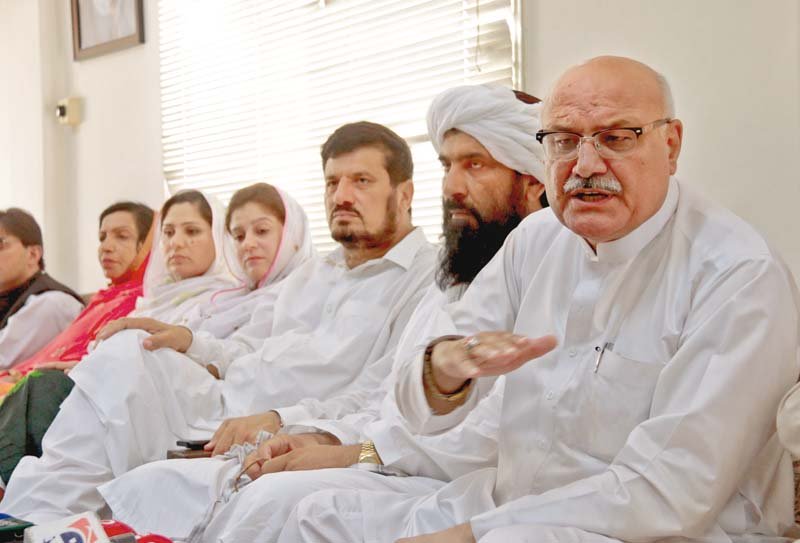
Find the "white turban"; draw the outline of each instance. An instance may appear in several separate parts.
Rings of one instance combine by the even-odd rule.
[[[434,99],[429,109],[427,117],[428,133],[435,149],[438,154],[447,131],[454,128],[471,136],[481,143],[498,162],[516,171],[535,176],[540,182],[544,180],[544,150],[536,140],[535,134],[541,127],[541,103],[528,104],[517,99],[513,91],[504,87],[484,85],[454,87],[443,92]]]

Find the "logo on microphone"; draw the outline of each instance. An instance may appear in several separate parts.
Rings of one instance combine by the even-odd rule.
[[[46,539],[44,543],[96,543],[100,540],[92,527],[88,518],[80,518],[75,521],[66,527],[66,531],[63,532],[50,539]]]

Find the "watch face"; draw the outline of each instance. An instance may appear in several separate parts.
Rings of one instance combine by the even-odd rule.
[[[358,460],[359,463],[381,464],[379,456],[372,441],[366,441],[361,444],[361,449]]]

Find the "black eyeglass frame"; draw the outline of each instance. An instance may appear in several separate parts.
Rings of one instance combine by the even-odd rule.
[[[598,135],[607,132],[617,130],[630,130],[634,132],[638,138],[645,133],[646,129],[649,131],[674,121],[674,118],[662,118],[638,127],[613,127],[600,130],[588,136],[573,132],[561,130],[547,130],[541,129],[535,133],[536,140],[543,145],[543,140],[546,136],[559,133],[575,135],[579,137],[581,142],[586,138],[590,138],[594,140]]]

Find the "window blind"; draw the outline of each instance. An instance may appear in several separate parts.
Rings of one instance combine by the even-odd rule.
[[[263,180],[284,189],[298,200],[309,216],[314,243],[322,253],[332,249],[323,202],[324,185],[319,148],[331,132],[344,123],[365,120],[388,125],[411,144],[415,164],[414,224],[423,227],[430,241],[437,241],[441,230],[441,168],[427,137],[425,115],[432,98],[446,88],[462,84],[491,83],[512,86],[517,82],[515,35],[518,17],[512,0],[159,0],[163,173],[170,194],[182,188],[197,188],[210,192],[226,202],[236,189]]]

